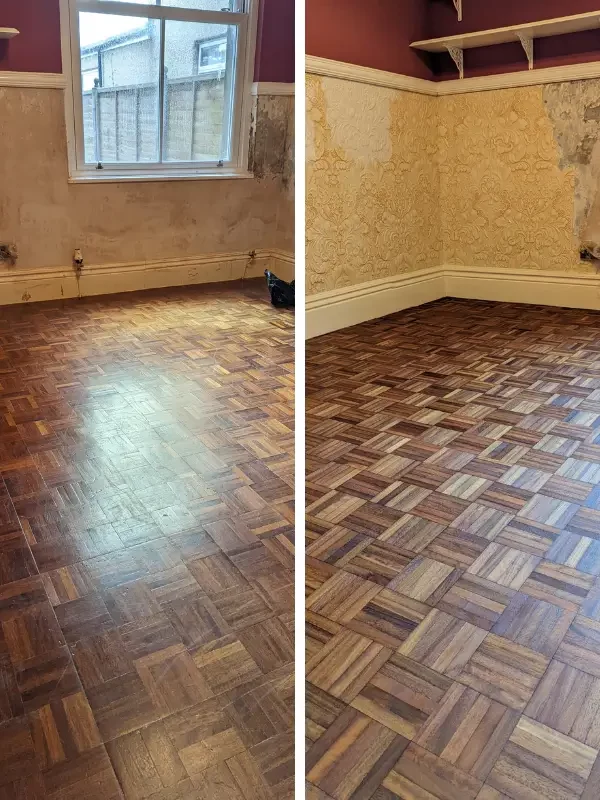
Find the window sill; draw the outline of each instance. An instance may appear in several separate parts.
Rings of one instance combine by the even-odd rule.
[[[200,173],[188,172],[178,172],[153,174],[149,173],[137,173],[129,175],[121,174],[103,174],[103,170],[96,173],[81,172],[70,175],[68,180],[69,184],[96,183],[124,183],[205,180],[229,180],[254,178],[254,173],[247,171],[226,171],[220,170],[216,172],[204,172]]]

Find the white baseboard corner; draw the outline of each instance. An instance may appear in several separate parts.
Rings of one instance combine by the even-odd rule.
[[[306,299],[306,338],[308,339],[446,297],[596,310],[600,310],[600,275],[589,272],[565,272],[534,270],[502,269],[446,265],[441,267],[422,270],[311,296]]]
[[[283,250],[257,250],[252,260],[247,252],[215,254],[198,257],[147,262],[112,264],[85,267],[78,281],[72,268],[54,268],[30,270],[16,268],[0,272],[0,306],[13,304],[54,300],[178,286],[183,286],[260,277],[269,268],[285,280],[294,280],[294,255]]]
[[[369,282],[354,286],[306,297],[306,338],[308,339],[423,304],[436,300],[443,296],[444,288],[443,271],[439,268],[433,268]]]

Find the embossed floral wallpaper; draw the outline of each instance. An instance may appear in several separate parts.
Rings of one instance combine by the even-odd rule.
[[[544,86],[468,93],[453,96],[431,97],[339,80],[307,75],[307,294],[314,294],[431,266],[450,265],[587,272],[590,268],[578,261],[579,239],[575,218],[576,192],[581,184],[581,172],[574,160],[565,159],[560,143],[561,108],[553,109]]]
[[[574,198],[576,174],[572,168],[561,169],[559,148],[555,140],[553,126],[543,102],[543,86],[477,92],[438,98],[440,118],[439,143],[443,264],[524,269],[566,270],[581,269],[574,227]]]
[[[438,123],[436,98],[341,80],[307,75],[307,173],[306,206],[307,249],[306,288],[309,295],[440,264],[442,250],[440,231],[439,202],[440,186],[437,162],[437,133]]]

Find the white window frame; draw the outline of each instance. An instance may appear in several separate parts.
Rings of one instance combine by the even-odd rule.
[[[249,178],[254,176],[248,170],[253,81],[258,17],[258,0],[244,0],[246,10],[242,13],[225,11],[205,11],[109,0],[60,0],[63,67],[66,80],[65,106],[69,171],[69,182],[118,182],[197,179]],[[98,13],[119,14],[153,19],[198,22],[238,26],[238,39],[234,94],[231,116],[231,138],[230,161],[221,162],[118,163],[105,163],[101,170],[95,165],[85,163],[84,152],[83,111],[78,15],[80,11]]]

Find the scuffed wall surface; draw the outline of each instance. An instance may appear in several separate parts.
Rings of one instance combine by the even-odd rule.
[[[259,181],[275,179],[280,182],[281,192],[277,212],[277,231],[280,248],[289,251],[294,250],[294,181],[295,161],[294,157],[295,145],[295,100],[293,96],[260,96],[255,99],[253,110],[250,162],[249,166]]]
[[[289,249],[289,241],[280,230],[278,217],[285,194],[281,174],[265,174],[260,179],[183,181],[72,185],[68,183],[66,136],[62,92],[55,90],[11,88],[0,89],[0,118],[6,122],[0,126],[0,240],[17,242],[20,254],[16,268],[61,267],[70,266],[74,247],[82,247],[87,265],[196,256],[211,253],[269,248]]]
[[[439,174],[436,162],[437,112],[434,98],[335,79],[307,75],[307,93],[306,294],[314,294],[439,264],[441,255],[439,212]]]
[[[578,243],[574,230],[574,212],[575,170],[560,163],[560,155],[551,122],[544,106],[542,86],[481,92],[439,98],[441,120],[439,142],[442,234],[445,264],[506,268],[586,271],[579,262]]]
[[[543,89],[543,96],[547,114],[552,124],[555,138],[559,148],[561,168],[575,171],[576,178],[575,189],[574,229],[579,241],[600,244],[600,199],[598,190],[600,179],[600,79],[546,85]]]

